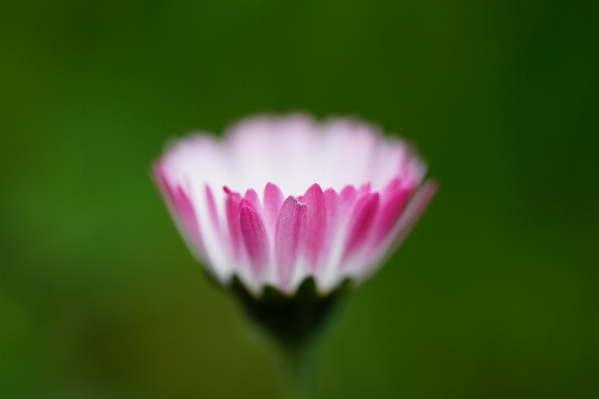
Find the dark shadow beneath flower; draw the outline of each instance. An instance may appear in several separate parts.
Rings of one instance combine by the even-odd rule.
[[[261,296],[257,297],[250,293],[236,276],[232,280],[231,287],[244,308],[254,321],[263,328],[273,337],[286,346],[302,346],[315,337],[319,331],[323,329],[331,313],[344,295],[351,281],[347,280],[333,291],[323,296],[318,293],[315,281],[313,277],[306,278],[301,284],[295,294],[291,296],[282,293],[270,285],[265,287]]]

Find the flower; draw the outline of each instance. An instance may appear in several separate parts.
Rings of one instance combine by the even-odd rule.
[[[386,137],[373,126],[350,119],[332,119],[321,124],[306,115],[294,114],[281,117],[258,116],[241,121],[226,132],[223,139],[202,133],[173,142],[154,164],[153,174],[172,215],[191,250],[214,278],[224,285],[231,284],[235,275],[252,296],[259,298],[268,285],[287,296],[292,296],[306,279],[312,277],[318,294],[325,297],[346,280],[361,281],[371,275],[383,258],[400,244],[428,204],[436,190],[436,182],[422,182],[427,168],[406,142],[396,138]]]

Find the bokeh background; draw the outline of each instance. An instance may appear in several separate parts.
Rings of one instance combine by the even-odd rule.
[[[195,2],[191,3],[7,2],[0,3],[0,93],[1,165],[0,396],[6,398],[277,398],[280,394],[272,348],[248,324],[233,301],[209,283],[181,240],[150,178],[150,164],[169,139],[197,130],[220,132],[233,121],[254,113],[305,110],[321,118],[331,115],[357,115],[415,142],[442,186],[428,211],[402,248],[379,273],[347,299],[323,343],[319,391],[322,398],[599,398],[599,7],[597,2],[441,2]]]

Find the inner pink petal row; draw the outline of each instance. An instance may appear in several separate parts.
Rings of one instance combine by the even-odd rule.
[[[226,284],[235,274],[253,291],[259,294],[263,286],[272,285],[284,292],[292,293],[307,276],[313,276],[321,293],[330,291],[346,278],[361,280],[371,274],[383,257],[407,235],[435,193],[435,182],[422,182],[426,167],[402,140],[385,137],[369,125],[341,119],[319,124],[302,114],[282,118],[254,118],[240,123],[227,132],[223,141],[203,133],[177,142],[154,165],[155,178],[178,226],[194,253],[220,281]]]

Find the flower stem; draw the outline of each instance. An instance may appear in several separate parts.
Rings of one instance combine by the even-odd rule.
[[[292,345],[283,345],[283,352],[285,364],[286,392],[285,399],[312,399],[316,398],[317,378],[318,346],[316,341],[312,340],[304,343]]]

